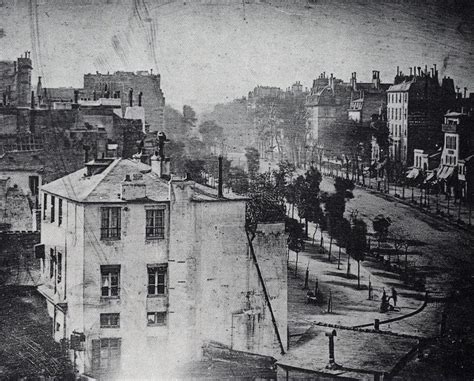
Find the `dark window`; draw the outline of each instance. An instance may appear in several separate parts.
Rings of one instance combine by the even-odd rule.
[[[159,326],[166,325],[167,313],[165,312],[148,312],[147,315],[147,325],[150,326]]]
[[[101,238],[111,238],[120,239],[121,229],[121,207],[105,207],[101,209]]]
[[[58,252],[57,257],[57,282],[60,283],[62,279],[62,253]]]
[[[56,257],[55,259],[54,249],[50,249],[50,264],[49,268],[50,272],[50,278],[53,278],[54,274],[54,269],[55,263]]]
[[[29,176],[29,187],[32,195],[36,195],[38,194],[39,182],[39,177],[37,176]]]
[[[55,221],[55,197],[53,196],[51,196],[51,212],[50,221],[53,222]]]
[[[47,204],[48,196],[45,192],[43,198],[44,198],[43,203],[43,219],[46,219],[47,217],[47,209],[48,205]]]
[[[58,199],[58,226],[61,226],[63,218],[63,201],[62,199]]]
[[[146,238],[150,238],[163,239],[165,231],[164,224],[164,209],[150,209],[146,211]]]
[[[116,328],[120,327],[120,314],[118,313],[107,313],[103,314],[100,314],[100,327],[103,328]]]
[[[167,265],[152,267],[148,267],[148,295],[166,295],[166,291]]]
[[[105,371],[109,372],[118,371],[120,367],[121,342],[121,338],[103,338],[96,340],[92,340],[92,365],[93,371]]]
[[[101,297],[119,297],[120,293],[120,266],[101,266]]]

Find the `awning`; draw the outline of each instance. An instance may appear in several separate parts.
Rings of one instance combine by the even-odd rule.
[[[414,179],[418,177],[420,173],[420,169],[418,168],[412,168],[408,173],[406,177],[409,179]]]
[[[443,166],[443,167],[439,173],[437,178],[445,180],[447,179],[452,175],[454,171],[454,167],[448,166]]]
[[[427,178],[426,176],[425,182],[430,182],[435,180],[436,178],[436,173],[437,172],[433,171],[429,173],[428,172]]]

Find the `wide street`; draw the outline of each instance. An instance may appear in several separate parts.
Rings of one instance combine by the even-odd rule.
[[[472,233],[461,230],[449,225],[442,220],[431,217],[417,209],[396,201],[384,198],[356,187],[353,193],[355,197],[346,204],[346,212],[348,216],[354,211],[358,211],[357,215],[366,221],[369,232],[373,232],[372,221],[376,215],[381,214],[391,217],[392,223],[390,231],[396,232],[417,242],[415,249],[420,255],[411,255],[411,261],[414,261],[418,271],[426,274],[426,289],[432,294],[448,294],[451,290],[452,282],[472,272],[474,261],[474,237]],[[322,190],[333,192],[332,179],[325,177],[321,185]]]

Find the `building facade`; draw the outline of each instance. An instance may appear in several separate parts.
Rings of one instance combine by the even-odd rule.
[[[454,85],[452,79],[445,77],[440,85],[436,68],[432,68],[429,72],[427,66],[423,72],[420,67],[410,68],[410,76],[399,72],[395,78],[395,84],[387,90],[387,119],[389,131],[390,147],[390,156],[391,160],[404,166],[412,166],[414,162],[414,149],[432,150],[441,145],[442,138],[441,127],[443,111],[449,109],[454,99]]]
[[[185,179],[169,179],[169,163],[154,157],[150,166],[131,160],[122,159],[90,162],[87,167],[42,187],[43,211],[41,242],[37,249],[41,264],[43,284],[38,288],[47,301],[56,340],[76,341],[75,363],[78,372],[95,377],[171,377],[173,369],[187,362],[201,359],[203,345],[208,342],[218,342],[232,349],[266,355],[275,356],[286,346],[287,303],[285,234],[283,224],[265,226],[258,230],[253,241],[247,239],[245,228],[245,200],[226,193],[226,198],[214,190]]]
[[[30,103],[31,80],[32,62],[30,56],[30,52],[27,51],[15,61],[0,61],[0,105],[7,106],[24,107],[28,107]]]

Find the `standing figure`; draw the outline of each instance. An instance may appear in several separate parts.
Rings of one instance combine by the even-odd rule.
[[[394,304],[395,308],[397,304],[397,292],[393,286],[391,290],[392,294],[392,296],[391,294]]]

